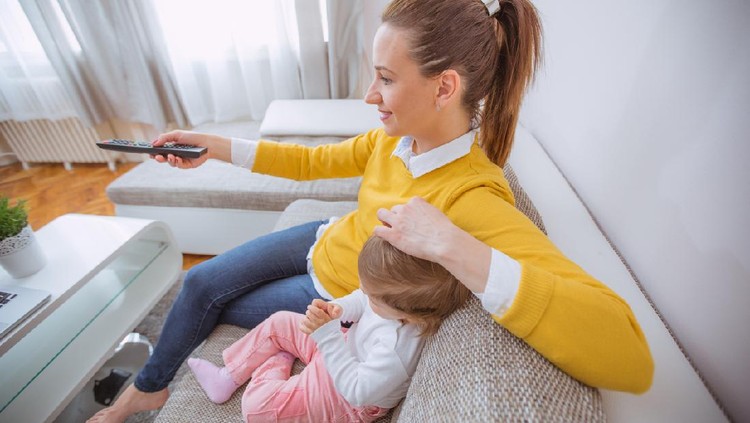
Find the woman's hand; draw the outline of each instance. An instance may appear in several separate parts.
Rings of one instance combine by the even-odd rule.
[[[484,292],[488,278],[491,258],[491,248],[454,224],[444,213],[421,198],[415,197],[405,204],[393,206],[390,210],[380,208],[377,213],[378,219],[385,225],[374,227],[374,234],[384,239],[400,250],[411,255],[440,264],[450,272],[471,291],[480,293]]]
[[[374,235],[381,237],[400,250],[417,257],[435,262],[439,262],[450,242],[451,236],[455,231],[460,229],[453,224],[448,217],[439,210],[421,198],[415,197],[405,204],[393,206],[390,210],[386,209],[378,209],[377,216],[384,226],[378,226],[374,228]]]
[[[181,130],[174,130],[160,135],[152,144],[154,146],[161,146],[167,143],[172,143],[199,146],[208,148],[208,153],[194,159],[179,157],[172,154],[165,155],[151,155],[151,157],[160,163],[167,163],[171,166],[183,169],[195,168],[201,165],[209,158],[215,158],[227,161],[231,161],[231,140],[223,137]]]
[[[320,327],[334,319],[338,319],[342,314],[343,310],[338,304],[327,302],[316,298],[310,305],[308,305],[305,317],[301,322],[299,328],[304,333],[311,334]]]

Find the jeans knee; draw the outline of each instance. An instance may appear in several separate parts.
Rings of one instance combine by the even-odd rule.
[[[212,298],[216,287],[214,280],[215,274],[204,266],[198,265],[190,269],[186,275],[183,283],[181,295],[185,295],[189,298],[203,299],[208,298]]]

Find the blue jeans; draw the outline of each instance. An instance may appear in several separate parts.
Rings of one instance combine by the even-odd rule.
[[[219,323],[227,323],[251,329],[276,311],[287,310],[303,313],[314,298],[320,298],[308,273],[306,256],[316,239],[316,231],[324,221],[316,221],[259,237],[196,266],[188,272],[182,288],[170,311],[157,344],[143,369],[139,373],[134,383],[141,392],[155,392],[166,388],[183,362]]]

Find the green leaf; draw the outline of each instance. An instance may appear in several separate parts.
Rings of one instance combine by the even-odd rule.
[[[0,240],[17,235],[28,223],[28,214],[26,208],[26,200],[18,200],[12,207],[10,204],[10,199],[3,195],[0,199]]]

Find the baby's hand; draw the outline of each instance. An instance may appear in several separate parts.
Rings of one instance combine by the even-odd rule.
[[[301,331],[309,335],[323,325],[331,321],[331,320],[339,318],[342,314],[342,309],[338,304],[326,302],[316,298],[307,308],[306,314],[299,327]]]

